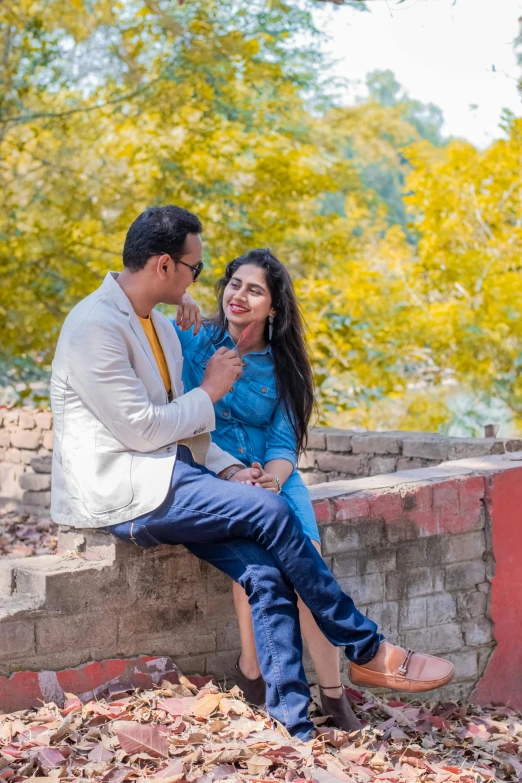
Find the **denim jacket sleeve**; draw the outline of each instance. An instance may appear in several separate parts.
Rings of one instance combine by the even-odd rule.
[[[194,326],[187,330],[183,331],[181,329],[176,323],[176,319],[172,317],[171,322],[181,344],[182,352],[185,352],[187,348],[191,342],[194,338],[193,332],[194,330]]]
[[[278,403],[270,422],[267,435],[265,454],[265,463],[274,459],[285,459],[292,463],[295,469],[297,462],[297,452],[295,435],[290,421],[282,403]]]

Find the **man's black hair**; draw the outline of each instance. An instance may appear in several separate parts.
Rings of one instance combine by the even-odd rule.
[[[123,263],[125,268],[135,271],[142,270],[151,256],[167,253],[176,261],[183,256],[187,234],[201,234],[202,226],[198,217],[183,208],[171,205],[161,207],[151,207],[137,217],[128,230],[123,249]]]

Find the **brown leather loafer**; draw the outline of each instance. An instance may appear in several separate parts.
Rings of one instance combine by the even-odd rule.
[[[362,725],[355,714],[348,698],[343,689],[343,695],[339,698],[330,697],[325,694],[320,685],[320,698],[322,711],[324,716],[328,716],[332,725],[337,728],[350,733],[361,730]]]
[[[261,675],[255,679],[250,679],[244,675],[240,668],[239,663],[239,656],[235,666],[235,675],[236,683],[241,690],[247,702],[255,706],[262,707],[265,705],[266,697],[266,685]]]
[[[350,662],[348,669],[349,678],[354,685],[367,688],[378,687],[415,693],[427,691],[438,688],[450,682],[454,675],[454,667],[451,662],[443,658],[422,654],[383,642],[386,646],[385,653],[379,654],[366,665],[358,665]]]

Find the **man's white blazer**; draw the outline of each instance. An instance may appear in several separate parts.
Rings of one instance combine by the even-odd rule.
[[[181,378],[183,359],[180,343],[170,321],[154,309],[151,317],[169,369],[174,398],[170,403],[148,340],[127,296],[117,282],[117,273],[110,272],[97,290],[74,307],[66,319],[60,334],[52,367],[51,396],[55,435],[52,476],[51,515],[56,523],[79,527],[100,527],[134,519],[157,508],[164,500],[170,485],[176,457],[177,442],[183,441],[190,447],[196,460],[217,473],[237,461],[212,442],[209,434],[215,427],[214,407],[207,393],[198,387],[184,395]]]

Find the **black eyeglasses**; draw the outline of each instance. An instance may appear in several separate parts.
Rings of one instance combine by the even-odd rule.
[[[177,262],[187,267],[192,271],[194,283],[198,279],[204,267],[204,263],[201,261],[197,263],[197,264],[193,266],[182,261],[178,258]],[[169,253],[161,253],[161,255],[168,255],[172,258]]]

